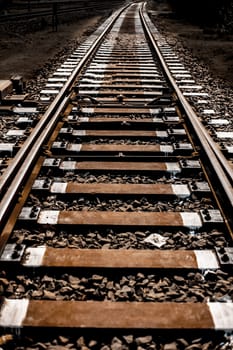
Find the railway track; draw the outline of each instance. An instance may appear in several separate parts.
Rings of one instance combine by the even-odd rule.
[[[69,348],[142,349],[232,349],[233,312],[232,301],[232,206],[233,200],[231,158],[212,138],[188,102],[186,96],[197,97],[203,105],[205,96],[179,62],[151,22],[142,4],[133,4],[114,14],[49,78],[46,88],[41,91],[41,101],[46,107],[43,116],[37,108],[33,113],[39,115],[35,126],[20,148],[15,151],[15,157],[6,161],[0,184],[2,197],[0,207],[1,228],[2,233],[0,237],[2,270],[0,279],[2,302],[0,311],[1,341],[5,347]],[[208,116],[207,122],[213,125],[216,118],[205,112]],[[30,112],[24,107],[24,118],[30,119]],[[23,131],[27,122],[21,124]]]

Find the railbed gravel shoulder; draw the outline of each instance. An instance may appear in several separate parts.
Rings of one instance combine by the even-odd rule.
[[[49,57],[47,61],[40,67],[31,71],[32,78],[27,81],[26,87],[26,91],[29,95],[29,99],[39,100],[40,96],[40,92],[45,86],[49,77],[56,71],[56,69],[60,67],[70,56],[98,27],[104,20],[106,16],[101,16],[95,24],[90,27],[80,33],[78,39],[69,39],[63,42],[63,46],[59,46],[60,48],[53,57]],[[15,29],[17,33],[17,29]]]
[[[45,86],[50,75],[56,71],[60,66],[72,53],[86,38],[85,36],[80,40],[68,40],[65,47],[60,49],[53,57],[49,58],[47,62],[40,68],[33,71],[33,78],[27,81],[26,92],[31,96],[28,98],[32,99],[39,100],[40,96],[40,92]]]

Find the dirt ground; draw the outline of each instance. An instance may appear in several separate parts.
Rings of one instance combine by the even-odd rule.
[[[97,24],[100,20],[100,16],[94,16],[90,18],[80,19],[73,23],[59,25],[57,33],[52,31],[51,27],[40,31],[23,35],[20,35],[14,32],[2,32],[0,36],[0,79],[8,79],[13,74],[20,74],[26,79],[33,78],[35,72],[41,68],[47,63],[49,59],[56,55],[65,47],[68,42],[73,44],[78,43],[82,40],[83,36],[89,33]]]
[[[233,86],[233,35],[227,34],[217,34],[214,28],[202,28],[196,25],[193,25],[180,18],[176,18],[172,12],[171,14],[171,8],[165,3],[156,2],[151,0],[148,7],[156,13],[152,13],[152,17],[156,21],[158,21],[159,29],[168,34],[171,39],[169,43],[170,44],[175,46],[178,41],[182,43],[184,47],[190,49],[192,53],[192,55],[207,66],[212,76],[223,79],[228,86],[232,88]]]

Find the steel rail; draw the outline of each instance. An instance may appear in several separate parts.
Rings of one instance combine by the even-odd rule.
[[[145,6],[145,2],[140,8],[140,16],[144,27],[163,68],[165,73],[175,92],[192,126],[199,138],[201,144],[210,161],[211,164],[214,169],[218,179],[222,185],[231,206],[233,209],[233,188],[230,180],[233,181],[233,174],[232,169],[222,153],[216,149],[216,145],[208,133],[205,128],[198,119],[198,117],[186,99],[172,76],[159,48],[153,35],[151,27],[152,25],[149,18],[146,21]]]
[[[80,61],[68,80],[42,117],[37,126],[25,142],[24,146],[18,152],[13,162],[4,173],[0,182],[0,193],[5,191],[1,200],[0,207],[0,225],[2,224],[14,201],[32,166],[42,146],[58,119],[59,115],[66,105],[69,99],[69,94],[74,83],[77,77],[84,65],[102,41],[106,34],[111,28],[116,20],[120,15],[129,5],[128,5],[114,13],[107,21],[107,25],[103,31],[99,33],[102,29],[100,26],[95,33],[100,34],[89,49],[85,55]],[[8,183],[12,180],[12,183]],[[5,189],[8,185],[9,187]]]

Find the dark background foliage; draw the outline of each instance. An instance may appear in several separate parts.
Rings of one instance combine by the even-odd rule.
[[[194,23],[198,23],[204,27],[214,27],[218,30],[223,31],[229,31],[233,32],[233,0],[172,0],[168,0],[172,7],[176,12],[177,16],[180,16],[186,18]]]

